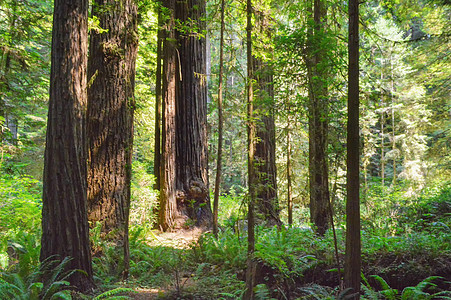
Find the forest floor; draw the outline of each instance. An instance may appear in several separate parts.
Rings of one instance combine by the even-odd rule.
[[[240,292],[243,288],[244,272],[240,266],[231,267],[231,261],[236,257],[245,255],[245,242],[240,245],[240,253],[233,254],[233,249],[236,245],[230,240],[221,246],[221,241],[226,241],[230,236],[224,236],[218,240],[207,238],[207,242],[203,238],[204,230],[197,228],[188,230],[182,229],[172,232],[160,232],[156,231],[148,232],[143,242],[150,250],[163,249],[157,254],[165,263],[166,270],[161,275],[165,280],[148,284],[138,281],[131,281],[124,285],[134,290],[127,295],[132,299],[240,299]],[[414,286],[429,276],[437,275],[442,276],[443,280],[439,280],[438,286],[442,290],[451,290],[449,283],[451,279],[451,253],[445,251],[438,255],[425,252],[408,255],[400,251],[377,251],[363,260],[363,271],[372,287],[378,287],[381,283],[371,274],[380,274],[387,282],[389,288],[401,291],[408,286]],[[274,299],[270,296],[282,299],[305,299],[300,297],[302,289],[320,289],[314,293],[325,293],[324,299],[333,299],[326,296],[337,292],[338,277],[336,272],[331,272],[335,267],[334,258],[328,258],[329,250],[324,249],[316,253],[311,265],[299,273],[286,277],[275,267],[263,258],[258,259],[256,279],[266,290],[267,296],[260,299]],[[286,248],[279,244],[267,254],[272,256],[279,249],[282,255],[293,256],[294,261],[304,259],[297,254],[288,254],[295,244],[300,244],[301,239],[308,240],[307,235]],[[216,261],[212,261],[208,250],[211,246],[222,248],[224,252],[220,252]],[[278,237],[269,235],[270,240],[260,241],[267,244]],[[291,244],[292,237],[287,234],[285,241]],[[312,242],[321,243],[321,239],[313,237]],[[154,273],[149,269],[149,276],[159,276]],[[343,253],[339,253],[342,262],[344,260]],[[238,237],[237,244],[241,238],[245,241],[245,237]],[[412,245],[417,245],[415,238]],[[310,244],[313,249],[318,246]],[[413,249],[404,246],[408,251]],[[294,234],[300,235],[295,230]],[[213,244],[207,244],[213,240]]]
[[[177,249],[188,249],[199,240],[201,236],[205,231],[197,227],[190,229],[181,229],[171,232],[158,232],[151,235],[147,242],[148,246],[168,246]],[[132,299],[141,300],[166,298],[166,299],[171,297],[171,295],[176,295],[180,293],[177,286],[162,288],[136,288],[134,293],[130,293],[129,295]],[[193,285],[193,281],[190,277],[183,274],[181,279],[181,287],[185,288]]]
[[[172,232],[151,231],[142,242],[151,249],[164,249],[158,254],[162,260],[166,260],[165,266],[167,269],[161,275],[165,280],[148,284],[138,281],[131,281],[124,285],[134,290],[128,294],[129,298],[138,300],[151,299],[240,299],[239,290],[243,288],[244,273],[241,267],[230,267],[230,261],[235,254],[228,255],[234,246],[229,240],[229,244],[223,244],[223,251],[217,261],[213,262],[202,253],[194,262],[195,253],[201,253],[208,248],[204,243],[203,235],[204,231],[198,228],[188,230],[182,229]],[[389,288],[401,291],[407,286],[414,286],[429,276],[438,275],[444,279],[437,283],[441,290],[451,290],[449,283],[451,279],[451,254],[446,251],[440,255],[430,255],[426,252],[421,255],[417,254],[412,256],[399,253],[382,251],[365,258],[363,262],[363,271],[371,287],[378,287],[381,283],[371,275],[380,274],[387,281]],[[288,277],[281,276],[281,271],[262,259],[258,261],[256,278],[258,284],[262,284],[268,288],[267,296],[260,299],[269,299],[276,294],[276,299],[304,299],[299,297],[302,293],[299,289],[321,289],[315,292],[329,294],[337,292],[338,277],[336,272],[331,272],[335,267],[334,259],[327,258],[317,252],[317,259],[312,260],[312,265],[299,274]],[[279,244],[281,252],[289,251]],[[175,258],[178,262],[171,261],[171,254]],[[295,259],[303,260],[300,256],[295,255]],[[215,288],[224,292],[214,293]],[[221,247],[219,239],[215,247]],[[280,296],[288,291],[285,298]],[[339,259],[344,260],[342,252]],[[287,242],[291,238],[287,234]],[[241,252],[235,256],[242,256]],[[325,296],[324,299],[332,299]],[[276,248],[270,251],[277,251]],[[150,276],[159,276],[154,274]]]

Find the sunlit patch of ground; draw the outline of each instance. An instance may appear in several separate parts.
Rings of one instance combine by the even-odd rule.
[[[128,295],[133,299],[141,300],[150,299],[157,299],[161,297],[164,297],[165,293],[165,290],[159,289],[152,289],[139,288],[135,289],[135,291],[137,293],[132,293]]]
[[[197,242],[202,233],[206,231],[201,228],[196,227],[192,229],[181,229],[175,232],[160,232],[156,234],[151,235],[147,240],[148,244],[152,246],[157,246],[162,245],[179,249],[185,249],[189,248],[192,244]]]

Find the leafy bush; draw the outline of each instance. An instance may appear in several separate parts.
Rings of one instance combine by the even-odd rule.
[[[219,199],[219,206],[220,208],[218,214],[218,223],[223,225],[224,227],[228,227],[233,228],[238,220],[245,219],[247,210],[247,208],[244,201],[245,197],[244,193],[237,193],[233,188],[226,194],[222,194]],[[209,198],[213,199],[213,194],[211,194]]]
[[[315,241],[313,233],[307,230],[296,228],[292,228],[279,230],[275,227],[271,228],[260,228],[256,246],[255,257],[266,265],[271,266],[275,271],[279,275],[286,278],[300,277],[306,269],[308,269],[316,259],[314,255],[315,247],[311,247]]]
[[[199,240],[198,246],[194,248],[194,253],[196,261],[209,263],[215,265],[222,265],[225,267],[233,269],[242,269],[245,265],[247,254],[247,243],[244,237],[239,238],[231,229],[227,229],[218,233],[218,237],[217,239],[211,234],[204,234]]]
[[[39,182],[27,176],[14,176],[4,175],[0,177],[0,197],[3,201],[0,205],[0,218],[2,221],[0,224],[0,228],[1,232],[19,230],[32,230],[40,225],[41,203],[41,186]]]

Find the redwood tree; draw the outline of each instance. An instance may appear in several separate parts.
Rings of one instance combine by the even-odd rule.
[[[166,38],[164,42],[164,71],[163,88],[164,92],[163,149],[163,162],[161,169],[162,188],[160,203],[160,225],[164,230],[193,222],[197,226],[210,226],[212,221],[212,214],[210,204],[207,173],[207,109],[206,60],[206,40],[202,32],[205,28],[205,0],[191,0],[180,2],[169,0],[164,3],[170,14],[167,19]],[[175,28],[175,18],[179,26]]]
[[[87,144],[86,139],[87,79],[86,74],[88,46],[88,0],[78,0],[68,1],[56,0],[54,4],[53,32],[52,39],[50,91],[43,182],[42,233],[40,261],[54,256],[60,259],[67,257],[72,258],[68,268],[79,269],[85,272],[75,272],[69,279],[71,284],[81,290],[88,290],[94,287],[89,239],[89,229],[87,217]]]
[[[159,209],[158,224],[162,230],[167,230],[172,229],[175,225],[178,211],[177,210],[175,183],[176,178],[175,175],[176,171],[175,166],[175,120],[176,82],[176,58],[175,21],[175,0],[167,0],[162,3],[168,12],[162,31],[163,48],[162,85],[162,133],[160,176],[160,204]]]
[[[248,139],[247,143],[248,165],[248,214],[247,218],[248,222],[248,240],[247,258],[246,281],[246,290],[243,299],[254,299],[254,293],[256,265],[254,260],[255,244],[255,220],[254,213],[256,198],[256,187],[255,148],[256,128],[254,118],[254,92],[253,88],[254,78],[253,72],[252,39],[252,32],[253,28],[252,21],[253,9],[252,0],[247,0],[246,5],[246,13],[247,19],[246,36],[247,58],[247,135]]]
[[[273,54],[273,49],[271,41],[271,28],[269,10],[261,9],[257,9],[255,16],[255,33],[256,37],[259,41],[255,47],[252,64],[255,87],[256,142],[255,149],[256,179],[256,208],[259,213],[259,217],[268,225],[280,225],[279,210],[277,195],[277,189],[276,158],[275,153],[276,143],[275,138],[274,99],[273,70],[271,66],[271,58]]]
[[[361,266],[361,248],[360,225],[360,201],[359,197],[360,185],[359,168],[360,164],[359,145],[359,15],[358,0],[349,0],[349,6],[348,10],[349,16],[349,32],[348,53],[349,57],[348,78],[348,115],[347,138],[347,191],[346,214],[346,240],[345,263],[345,287],[352,288],[355,294],[353,299],[359,299]]]
[[[160,192],[160,184],[161,162],[161,127],[162,105],[162,65],[163,31],[163,24],[162,17],[163,19],[162,4],[158,3],[157,12],[158,10],[158,25],[157,34],[156,73],[155,100],[155,133],[154,156],[154,166],[155,184],[154,188]]]
[[[123,248],[124,276],[128,274],[129,257],[128,240],[128,225],[130,201],[130,189],[133,137],[133,123],[135,72],[135,64],[137,53],[138,40],[137,25],[137,8],[135,0],[118,1],[114,0],[97,0],[93,7],[92,15],[98,17],[101,30],[93,31],[90,40],[88,71],[89,84],[88,89],[88,134],[89,148],[88,189],[88,216],[92,226],[99,222],[102,226],[102,232],[105,238],[115,243],[117,247]]]
[[[223,84],[224,62],[224,50],[225,14],[225,0],[221,0],[221,17],[220,40],[219,77],[218,82],[218,141],[217,164],[215,182],[214,198],[213,207],[213,232],[216,238],[218,236],[218,223],[219,201],[220,190],[222,171],[222,164],[223,130]]]
[[[326,9],[324,0],[313,0],[313,14],[314,28],[309,33],[308,52],[307,63],[309,86],[309,104],[308,108],[309,126],[309,179],[310,201],[310,214],[311,221],[316,227],[317,233],[324,235],[329,226],[330,214],[328,207],[329,203],[329,196],[327,154],[328,110],[328,93],[327,80],[328,68],[326,54],[326,50],[324,46],[326,22]]]

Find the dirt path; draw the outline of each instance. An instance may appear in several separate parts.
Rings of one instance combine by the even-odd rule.
[[[204,231],[200,228],[196,228],[192,229],[184,230],[179,230],[175,232],[158,232],[148,238],[147,243],[152,246],[158,246],[162,245],[172,247],[178,249],[188,249],[192,244],[197,242],[199,238]],[[138,293],[132,293],[128,295],[133,299],[140,300],[151,299],[149,300],[163,298],[169,293],[172,292],[171,290],[159,289],[152,288],[152,289],[138,288],[134,290]]]

